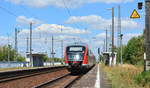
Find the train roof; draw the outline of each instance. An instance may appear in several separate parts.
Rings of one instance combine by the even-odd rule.
[[[84,43],[71,43],[73,44],[68,44],[67,47],[70,46],[88,46],[88,44]]]

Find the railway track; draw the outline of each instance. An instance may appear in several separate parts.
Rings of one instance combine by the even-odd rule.
[[[67,71],[65,66],[62,66],[60,67],[43,68],[35,69],[26,70],[18,71],[14,71],[10,72],[12,71],[1,73],[0,74],[0,88],[30,88],[34,87],[34,86],[42,83],[55,78],[58,77],[59,77],[65,74],[66,74],[70,73]]]
[[[82,75],[72,75],[69,73],[64,75],[60,77],[58,77],[56,78],[41,84],[38,84],[40,85],[33,87],[36,88],[67,88],[71,86],[75,81],[79,79]]]
[[[46,68],[45,70],[41,70],[40,68],[40,70],[32,71],[27,71],[27,73],[24,73],[21,75],[22,72],[19,72],[18,75],[16,72],[12,72],[12,73],[16,73],[16,74],[11,74],[11,72],[6,74],[4,75],[3,76],[1,72],[0,75],[3,77],[0,77],[0,88],[70,88],[70,85],[71,87],[73,83],[81,77],[83,76],[83,74],[79,74],[73,75],[69,72],[67,71],[66,67],[55,67],[53,68],[49,68],[49,70]],[[10,74],[12,75],[7,77],[8,74]]]
[[[59,66],[57,67],[46,67],[33,69],[29,69],[21,70],[11,71],[1,72],[0,75],[0,83],[4,82],[18,79],[32,76],[36,75],[43,74],[55,71],[65,69],[67,68],[64,66]]]
[[[84,74],[73,74],[69,73],[64,75],[63,75],[54,79],[48,81],[44,83],[42,83],[36,86],[33,87],[35,88],[70,88],[73,83],[77,80],[81,78]],[[88,70],[89,72],[94,66],[94,65]]]

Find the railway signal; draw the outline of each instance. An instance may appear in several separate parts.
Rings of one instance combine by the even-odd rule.
[[[120,34],[120,56],[121,64],[123,64],[123,60],[122,55],[123,51],[122,50],[122,44],[123,34]]]
[[[138,9],[141,10],[143,5],[143,2],[138,2]]]
[[[98,48],[98,54],[100,54],[100,48]]]
[[[150,57],[149,59],[150,55],[150,26],[149,22],[150,24],[149,18],[150,20],[150,14],[149,16],[150,12],[149,9],[150,11],[150,0],[145,0],[145,15],[146,13],[145,18],[145,41],[146,45],[145,43],[146,47],[145,45],[146,49],[146,54],[143,55],[145,55],[144,60],[145,64],[144,65],[144,70],[146,71],[150,70]],[[138,9],[141,10],[143,6],[143,4],[144,3],[140,2],[138,4]]]

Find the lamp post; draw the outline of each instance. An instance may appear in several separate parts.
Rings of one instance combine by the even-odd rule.
[[[108,48],[108,37],[107,33],[108,35],[107,30],[106,28],[106,53],[108,49],[107,46]]]
[[[17,61],[18,55],[18,32],[19,32],[17,28],[15,28],[15,49],[16,51],[15,58]]]
[[[112,56],[112,62],[114,59],[114,7],[110,8],[112,9],[107,9],[112,11],[112,50],[111,48]]]
[[[30,22],[30,66],[33,67],[33,63],[32,52],[32,24],[34,23]]]
[[[8,38],[8,50],[7,54],[8,52],[7,61],[10,62],[10,38],[9,34],[7,34]]]

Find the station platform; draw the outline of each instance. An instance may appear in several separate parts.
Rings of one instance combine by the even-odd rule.
[[[91,69],[87,74],[82,77],[80,77],[82,78],[77,81],[75,81],[77,82],[73,84],[71,88],[112,88],[106,77],[105,73],[103,72],[100,66],[101,65],[97,65]]]

